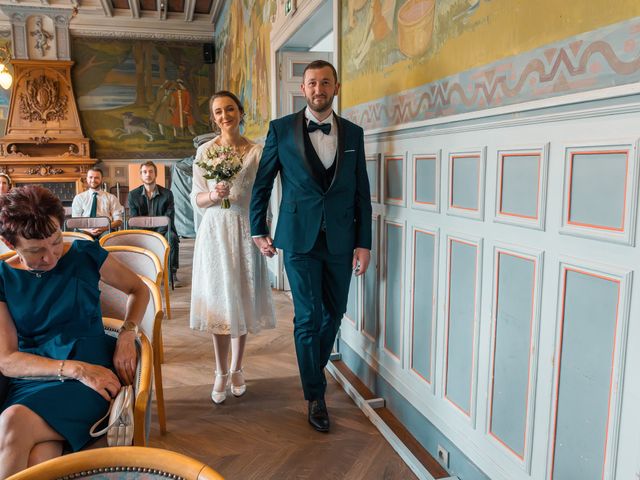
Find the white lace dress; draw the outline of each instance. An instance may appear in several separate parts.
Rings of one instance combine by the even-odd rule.
[[[242,170],[235,176],[230,193],[231,209],[222,209],[219,203],[204,209],[197,206],[195,200],[197,193],[213,191],[216,181],[204,179],[202,169],[193,163],[193,186],[191,196],[191,204],[203,216],[197,232],[194,251],[190,321],[190,328],[209,331],[216,334],[229,334],[233,337],[242,336],[248,332],[255,333],[264,328],[273,328],[276,324],[266,261],[252,240],[249,223],[249,208],[252,189],[263,147],[254,144],[245,156]],[[216,139],[199,146],[196,155],[196,162],[203,158],[204,153]]]

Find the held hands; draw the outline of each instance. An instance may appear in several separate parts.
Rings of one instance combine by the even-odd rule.
[[[126,330],[119,333],[113,360],[115,368],[124,385],[129,385],[134,382],[137,362],[137,353],[135,345],[135,332]]]
[[[261,237],[253,237],[254,242],[259,249],[262,255],[266,256],[270,258],[277,254],[277,251],[275,247],[273,247],[272,240],[270,236],[265,236]]]
[[[360,276],[364,274],[368,267],[370,260],[370,250],[363,248],[356,248],[354,252],[352,266],[354,272],[356,276]]]

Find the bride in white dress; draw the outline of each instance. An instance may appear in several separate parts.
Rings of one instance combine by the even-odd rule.
[[[249,208],[251,192],[263,148],[241,136],[239,130],[244,110],[238,98],[230,92],[222,91],[213,95],[209,103],[211,115],[221,134],[198,148],[193,166],[193,185],[190,202],[202,217],[197,233],[194,249],[190,325],[193,329],[211,331],[216,359],[216,375],[211,396],[216,405],[226,400],[227,384],[235,396],[242,396],[246,390],[242,369],[243,354],[248,331],[254,333],[276,325],[266,261],[252,241],[249,223]],[[231,147],[244,155],[242,169],[233,180],[231,188],[224,182],[204,179],[202,168],[195,164],[205,158],[205,152],[214,144]],[[220,202],[227,196],[231,203],[230,209],[221,209]],[[228,359],[231,349],[231,365]]]

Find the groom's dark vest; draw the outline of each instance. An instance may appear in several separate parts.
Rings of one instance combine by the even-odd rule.
[[[311,142],[307,128],[307,120],[303,115],[303,125],[305,154],[310,164],[314,178],[319,182],[325,193],[328,190],[333,180],[335,174],[337,161],[337,151],[331,166],[327,170],[324,166]]]

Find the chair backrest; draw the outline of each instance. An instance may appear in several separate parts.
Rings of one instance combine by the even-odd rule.
[[[103,247],[113,256],[132,270],[137,274],[151,279],[159,285],[161,284],[163,268],[158,257],[152,251],[138,247],[130,246],[107,246]]]
[[[128,223],[128,228],[145,228],[166,227],[170,228],[170,218],[167,216],[138,216],[129,218]]]
[[[136,340],[139,356],[139,360],[137,365],[134,386],[135,395],[134,416],[134,445],[141,446],[146,445],[146,431],[147,411],[150,405],[151,393],[151,382],[153,370],[152,355],[152,349],[148,336],[143,332]],[[118,319],[103,317],[103,324],[105,332],[112,336],[117,337],[123,321]]]
[[[144,478],[148,480],[165,480],[169,478],[188,480],[225,480],[222,476],[203,462],[179,453],[162,449],[143,447],[111,447],[78,452],[53,459],[27,469],[9,478],[9,480],[51,480],[63,478],[75,479],[92,478],[116,478],[120,480],[130,480]]]
[[[100,239],[101,246],[135,246],[149,250],[156,254],[160,260],[164,270],[167,266],[169,251],[169,245],[164,236],[156,232],[145,230],[132,230],[128,229],[110,233]]]
[[[0,242],[0,254],[4,254],[8,252],[13,252],[2,242]]]
[[[150,294],[150,300],[146,308],[140,327],[143,332],[149,340],[153,343],[154,339],[158,337],[164,312],[163,312],[159,288],[155,282],[147,277],[139,276],[147,286]],[[101,281],[100,280],[99,287],[101,291],[100,299],[102,315],[106,317],[118,318],[123,319],[125,316],[128,296],[123,292]]]
[[[63,239],[64,243],[72,243],[77,240],[84,240],[93,241],[94,239],[89,235],[81,232],[71,231],[62,231]]]
[[[17,252],[10,250],[8,250],[3,253],[0,253],[0,261],[3,261],[15,255],[16,253]]]
[[[65,218],[69,218],[72,217],[72,207],[70,206],[63,206],[64,210]]]
[[[111,224],[111,220],[107,217],[73,217],[65,219],[64,225],[64,230],[73,229],[77,228],[79,229],[94,228],[107,227],[110,232]]]

